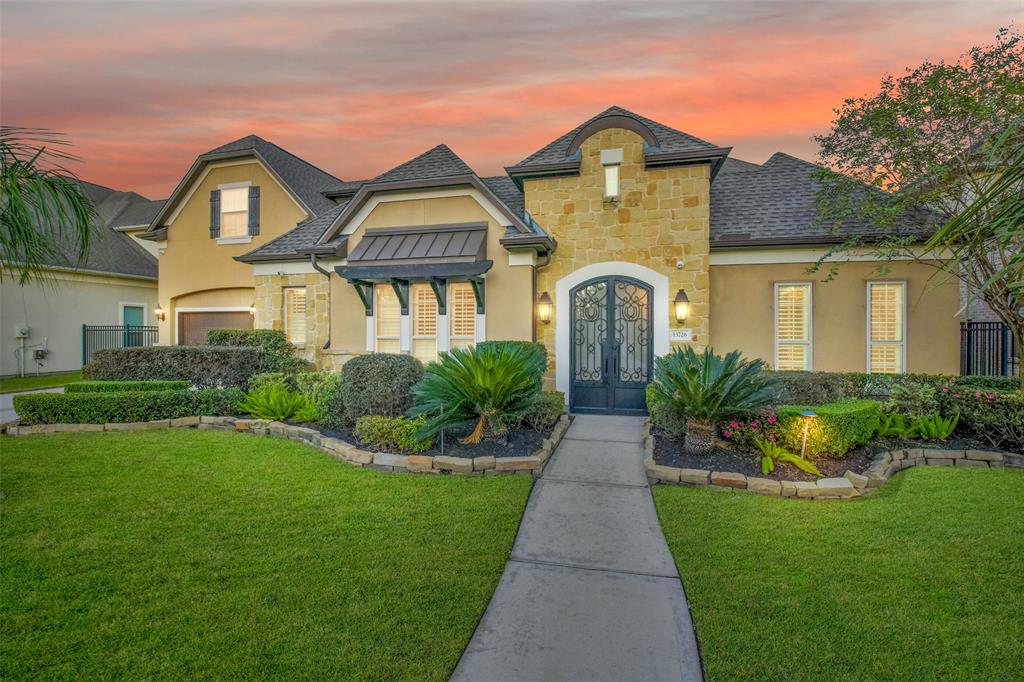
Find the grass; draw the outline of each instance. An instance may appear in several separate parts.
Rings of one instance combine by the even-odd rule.
[[[710,680],[777,679],[858,680],[1000,680],[1019,679],[1024,648],[1024,471],[916,467],[900,474],[872,496],[849,502],[807,502],[709,489],[656,486],[654,494],[663,529],[686,586]]]
[[[80,371],[41,375],[27,375],[23,377],[12,377],[0,378],[0,393],[8,393],[33,389],[54,388],[82,380],[82,372]]]
[[[529,477],[447,477],[373,472],[337,462],[302,444],[247,435],[197,430],[0,437],[3,513],[0,541],[0,619],[4,654],[0,661],[0,678],[127,679],[246,679],[445,680],[456,664],[490,598],[507,560],[531,484]]]

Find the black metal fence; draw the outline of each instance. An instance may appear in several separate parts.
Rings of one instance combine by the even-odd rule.
[[[158,344],[158,326],[106,325],[88,325],[82,324],[82,365],[89,364],[95,351],[113,348],[152,346]]]
[[[975,322],[970,320],[961,323],[961,354],[960,375],[1016,376],[1020,370],[1019,349],[1015,348],[1014,340],[1008,327],[1003,322]]]

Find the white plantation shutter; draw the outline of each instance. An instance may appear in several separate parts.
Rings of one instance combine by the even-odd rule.
[[[811,370],[811,332],[812,326],[811,283],[780,283],[775,285],[775,305],[776,357],[775,368],[779,370]]]
[[[248,214],[249,198],[249,188],[245,187],[220,189],[220,202],[221,220],[219,237],[227,237],[244,236],[249,234]]]
[[[301,346],[306,343],[306,315],[307,291],[305,287],[289,287],[284,290],[285,294],[284,303],[284,324],[288,340],[294,345]]]
[[[401,310],[398,298],[391,286],[384,284],[379,284],[374,287],[376,298],[375,312],[376,335],[376,352],[396,354],[400,352],[400,338]]]
[[[472,346],[475,342],[476,332],[476,301],[471,284],[464,282],[450,284],[449,295],[450,342],[452,348]]]
[[[412,288],[412,354],[423,363],[431,362],[437,360],[437,316],[438,312],[437,299],[429,284],[414,284]]]
[[[905,341],[905,282],[868,282],[868,373],[904,373]]]

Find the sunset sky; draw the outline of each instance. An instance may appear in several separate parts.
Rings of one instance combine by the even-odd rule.
[[[347,181],[372,176],[439,143],[447,143],[482,175],[494,174],[613,103],[734,150],[733,156],[760,163],[778,149],[813,161],[817,149],[810,137],[827,129],[832,111],[844,98],[871,93],[883,75],[931,59],[954,59],[969,46],[992,42],[998,27],[1024,21],[1024,1],[904,2],[620,2],[326,3],[289,2],[2,2],[0,118],[3,124],[48,128],[69,134],[84,162],[74,168],[84,179],[156,198],[166,197],[198,153],[250,133],[259,134]]]

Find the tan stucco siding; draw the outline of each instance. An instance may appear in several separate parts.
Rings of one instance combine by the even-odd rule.
[[[935,270],[925,264],[889,263],[887,273],[879,275],[876,262],[853,262],[840,265],[838,277],[823,283],[824,274],[807,274],[807,263],[723,265],[711,265],[711,343],[719,354],[739,348],[745,356],[761,358],[770,364],[774,363],[774,286],[776,282],[812,282],[812,324],[813,344],[812,367],[815,371],[866,371],[867,319],[867,281],[898,280],[907,281],[907,372],[956,374],[959,370],[959,351],[958,288],[955,282],[939,283],[939,278],[929,281]]]
[[[26,373],[36,373],[37,365],[31,358],[31,351],[46,344],[49,354],[39,372],[73,371],[81,367],[82,353],[82,325],[121,325],[120,304],[142,304],[146,307],[145,325],[155,324],[154,312],[157,300],[157,283],[153,281],[55,271],[53,284],[29,284],[23,287],[17,285],[10,272],[5,271],[0,290],[0,310],[3,316],[0,331],[0,375],[17,374],[18,368],[14,350],[20,346],[15,336],[15,327],[23,325],[30,327],[30,337],[26,340],[27,354]]]
[[[166,246],[159,259],[159,298],[161,306],[169,312],[161,326],[161,343],[173,343],[175,319],[174,308],[198,305],[193,301],[184,302],[184,297],[195,292],[209,292],[215,290],[232,290],[230,294],[223,294],[233,302],[227,305],[252,305],[254,281],[251,266],[232,259],[250,251],[291,229],[307,216],[287,191],[256,161],[211,164],[207,173],[196,184],[168,226]],[[260,234],[252,238],[251,242],[239,244],[220,244],[210,237],[210,193],[221,184],[248,182],[261,188],[260,207]],[[248,289],[244,302],[239,302],[238,289]]]
[[[349,237],[349,252],[354,251],[367,228],[401,227],[481,222],[488,223],[487,258],[494,263],[485,278],[485,322],[486,338],[530,340],[532,336],[532,266],[509,266],[508,251],[499,243],[506,230],[472,196],[444,196],[435,198],[388,201],[377,204]],[[352,286],[339,278],[332,283],[332,351],[340,353],[366,353],[366,318],[362,303]]]

